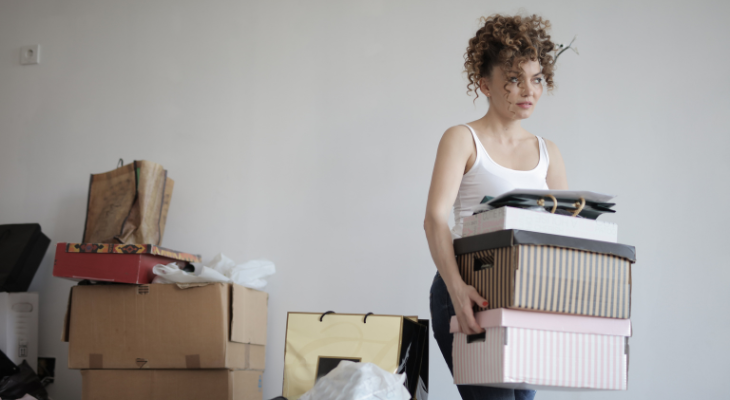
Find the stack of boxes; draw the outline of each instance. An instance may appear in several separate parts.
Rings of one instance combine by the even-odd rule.
[[[69,297],[63,340],[69,343],[69,368],[82,370],[82,399],[157,399],[262,400],[262,376],[265,366],[265,354],[268,294],[233,284],[218,283],[200,284],[151,284],[149,265],[168,262],[176,257],[191,257],[187,254],[156,248],[150,245],[128,245],[120,247],[108,244],[80,245],[60,243],[58,247],[54,275],[74,279],[84,278],[94,280],[110,279],[112,272],[119,274],[114,280],[126,279],[138,284],[86,284],[73,287]],[[143,253],[134,253],[135,246]]]
[[[615,224],[506,207],[464,218],[464,238],[455,240],[454,246],[461,275],[466,283],[473,286],[489,303],[488,307],[479,309],[475,316],[478,324],[486,330],[480,335],[465,335],[453,318],[450,330],[454,333],[453,358],[455,383],[522,389],[587,389],[626,390],[628,380],[628,338],[631,334],[630,315],[631,267],[635,260],[635,247],[617,244],[617,228]]]

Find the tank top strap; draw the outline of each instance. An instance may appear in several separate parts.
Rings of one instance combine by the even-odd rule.
[[[478,137],[475,131],[472,127],[467,124],[462,124],[462,125],[467,127],[470,131],[472,135],[475,145],[476,151],[476,155],[475,164],[482,156],[483,158],[483,154],[482,154],[485,150]]]
[[[541,165],[546,171],[549,166],[549,154],[547,148],[547,146],[544,140],[541,136],[536,135],[539,145],[540,160],[539,164],[544,164],[542,165]]]

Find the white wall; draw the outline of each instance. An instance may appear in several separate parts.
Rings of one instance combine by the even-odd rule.
[[[277,262],[278,274],[270,280],[269,341],[263,398],[280,394],[286,312],[327,310],[428,315],[428,290],[434,271],[421,225],[437,141],[448,126],[480,118],[486,109],[482,98],[475,107],[465,93],[461,56],[481,14],[519,11],[511,2],[339,1],[1,0],[0,9],[0,223],[39,222],[54,242],[81,240],[89,174],[112,170],[118,160],[150,159],[165,165],[176,184],[163,245],[211,257],[221,251],[239,261],[264,256]],[[630,390],[624,393],[539,393],[539,399],[574,399],[721,398],[727,390],[730,321],[726,240],[730,137],[725,119],[729,105],[728,48],[730,3],[705,1],[681,2],[651,1],[635,2],[523,1],[524,10],[542,14],[554,23],[553,38],[566,43],[577,33],[580,56],[567,52],[560,58],[555,95],[545,96],[525,127],[558,143],[566,160],[571,187],[620,194],[617,215],[605,219],[620,223],[620,241],[637,246],[639,260],[634,271]],[[41,355],[58,357],[57,381],[50,390],[55,399],[80,399],[80,373],[65,369],[67,345],[58,341],[70,282],[53,277],[50,250],[31,287],[41,293]],[[457,398],[440,354],[432,340],[432,399]],[[19,47],[41,43],[42,65],[19,66]]]

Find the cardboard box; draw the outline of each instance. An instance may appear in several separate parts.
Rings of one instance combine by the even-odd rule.
[[[489,303],[488,307],[479,309],[514,308],[530,310],[616,318],[630,318],[631,267],[635,260],[635,247],[627,245],[517,230],[506,230],[454,240],[454,247],[461,275],[466,283],[473,286]]]
[[[126,285],[79,285],[71,289],[64,339],[69,342],[68,367],[72,369],[243,369],[264,370],[268,294],[233,284],[212,283],[183,288],[176,284]]]
[[[535,211],[511,207],[502,207],[463,218],[463,226],[462,237],[474,236],[480,234],[513,229],[530,231],[549,234],[581,238],[616,243],[618,239],[617,232],[617,224],[613,223],[581,218]]]
[[[456,318],[452,317],[454,383],[518,389],[579,389],[626,390],[628,378],[628,339],[631,335],[631,325],[629,320],[578,316],[499,309],[476,313],[476,322],[486,330],[482,335],[467,335],[462,333]]]
[[[262,400],[262,371],[198,370],[82,370],[82,400],[89,400],[207,400]]]
[[[25,360],[33,370],[37,372],[38,350],[38,293],[22,292],[18,293],[0,293],[0,348],[14,363],[19,364]]]
[[[190,262],[201,262],[200,256],[171,250],[148,244],[124,244],[88,243],[84,244],[72,243],[58,243],[57,245],[53,276],[77,280],[107,281],[112,282],[142,284],[151,283],[154,278],[152,268],[158,264],[167,264],[175,262],[182,268]]]
[[[296,400],[313,387],[317,379],[325,375],[334,368],[343,360],[359,362],[372,362],[387,371],[394,373],[406,372],[406,386],[414,399],[418,391],[419,380],[427,385],[428,374],[422,372],[422,367],[428,368],[428,360],[423,358],[428,341],[428,325],[420,323],[417,317],[408,317],[392,315],[376,315],[323,313],[302,313],[288,312],[284,366],[283,396],[290,400]]]

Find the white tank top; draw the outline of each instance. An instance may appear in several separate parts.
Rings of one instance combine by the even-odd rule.
[[[534,169],[526,171],[510,169],[498,164],[491,158],[474,131],[469,125],[463,124],[471,131],[476,147],[476,158],[470,170],[463,176],[454,205],[454,216],[455,224],[452,230],[452,238],[458,238],[462,237],[463,218],[473,214],[473,210],[485,196],[495,197],[514,189],[548,189],[546,180],[549,163],[549,157],[544,140],[540,136],[536,136],[539,144],[539,162]]]

